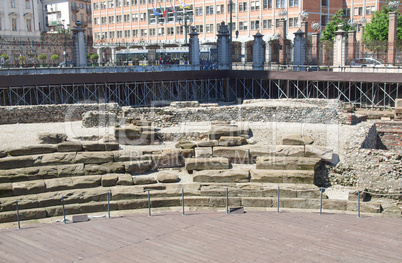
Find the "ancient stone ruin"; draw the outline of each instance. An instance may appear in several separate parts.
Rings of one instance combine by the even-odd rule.
[[[100,116],[107,116],[107,121],[98,121],[99,126],[114,126],[114,132],[91,141],[82,136],[73,138],[67,134],[55,133],[38,134],[38,144],[0,149],[0,223],[16,221],[16,200],[19,206],[21,219],[35,219],[63,215],[61,200],[63,196],[67,215],[107,211],[107,199],[109,194],[111,211],[148,208],[147,190],[150,190],[152,208],[161,207],[178,207],[182,205],[181,193],[184,189],[185,206],[196,208],[216,208],[225,206],[227,189],[229,193],[229,205],[251,209],[276,209],[278,186],[280,190],[280,207],[287,209],[305,209],[317,211],[320,205],[320,186],[327,189],[323,196],[323,209],[333,211],[355,212],[357,208],[357,193],[361,194],[361,211],[367,213],[384,213],[400,216],[401,182],[401,148],[385,135],[401,128],[399,122],[382,120],[375,123],[366,120],[356,125],[340,124],[355,114],[360,119],[359,114],[336,101],[305,100],[298,103],[294,101],[280,103],[269,101],[248,101],[240,105],[203,105],[196,102],[182,102],[159,108],[123,108],[107,114],[83,113],[83,125],[95,126]],[[346,196],[338,197],[335,192],[340,186]],[[400,127],[389,128],[387,123]]]

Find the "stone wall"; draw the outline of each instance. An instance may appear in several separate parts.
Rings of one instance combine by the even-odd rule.
[[[82,119],[83,114],[89,111],[107,111],[116,114],[120,114],[121,108],[115,103],[111,103],[107,104],[74,104],[52,105],[21,106],[6,106],[0,107],[0,124],[30,123],[58,122],[80,120]]]
[[[325,124],[338,123],[339,119],[338,112],[343,105],[337,100],[329,100],[309,99],[303,100],[283,99],[277,100],[262,100],[246,101],[242,104],[222,106],[205,105],[201,104],[198,106],[181,108],[179,107],[167,107],[155,108],[147,107],[139,108],[123,107],[123,113],[124,117],[129,118],[140,116],[148,121],[152,121],[155,127],[166,127],[178,125],[179,123],[207,121],[217,121],[258,122],[288,122],[311,123],[321,123]]]
[[[377,130],[380,141],[382,148],[390,150],[398,150],[402,149],[402,122],[388,121],[383,121],[381,122],[377,122],[376,125]]]

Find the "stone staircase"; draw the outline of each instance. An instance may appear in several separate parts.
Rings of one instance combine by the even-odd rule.
[[[62,202],[63,197],[67,215],[107,211],[107,200],[109,195],[111,210],[139,209],[148,207],[148,190],[150,190],[152,208],[181,206],[181,195],[184,188],[185,206],[211,208],[226,207],[226,188],[229,193],[229,206],[235,206],[273,208],[277,207],[277,191],[280,186],[280,208],[319,209],[320,201],[320,192],[318,187],[313,184],[315,169],[322,160],[328,160],[332,154],[331,150],[307,144],[306,139],[296,136],[293,141],[284,140],[282,145],[261,148],[247,144],[247,131],[230,126],[211,129],[210,140],[195,142],[181,142],[171,149],[161,149],[156,145],[149,145],[145,148],[133,146],[130,150],[120,150],[118,142],[90,142],[68,141],[52,144],[42,144],[0,151],[0,223],[17,221],[16,200],[19,207],[21,220],[36,219],[63,215]],[[355,211],[357,207],[357,200],[335,200],[327,199],[324,193],[323,208],[330,210],[346,210]],[[362,204],[362,212],[380,212],[381,208],[379,204]],[[147,134],[149,139],[150,129],[143,129]]]

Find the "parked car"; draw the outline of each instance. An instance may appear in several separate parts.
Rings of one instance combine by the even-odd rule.
[[[380,66],[378,67],[385,66],[385,65],[379,61],[372,58],[358,58],[351,62],[352,67],[353,66],[371,67]]]
[[[74,67],[74,62],[72,61],[68,61],[66,62],[61,62],[59,65],[59,67]]]

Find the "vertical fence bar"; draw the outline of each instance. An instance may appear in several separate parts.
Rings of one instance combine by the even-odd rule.
[[[184,189],[182,189],[182,213],[183,217],[185,215],[185,211],[184,196]]]
[[[357,218],[360,218],[360,192],[358,189],[358,214]]]
[[[229,214],[229,202],[228,191],[228,187],[226,190],[226,214]]]
[[[108,218],[110,219],[111,218],[110,215],[110,189],[107,193],[107,199],[108,205],[107,203],[108,211]]]
[[[151,210],[150,195],[150,191],[151,190],[147,189],[148,195],[148,204],[149,216],[151,216]]]
[[[280,213],[279,209],[280,205],[280,188],[278,185],[277,194],[277,213]]]
[[[66,224],[66,220],[65,209],[64,196],[62,196],[62,200],[63,212],[63,220],[64,224]]]
[[[19,212],[18,201],[16,201],[16,207],[17,217],[18,229],[22,229],[20,227],[20,221]]]
[[[322,187],[320,187],[320,215],[322,215],[322,195],[323,191]]]

